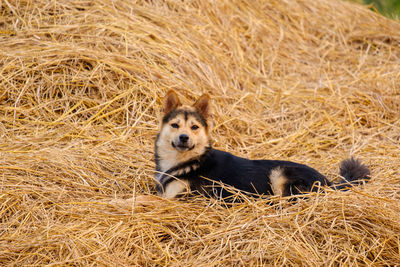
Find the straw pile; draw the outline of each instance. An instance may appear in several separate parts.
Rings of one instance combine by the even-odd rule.
[[[0,260],[3,266],[43,265],[108,266],[153,265],[191,266],[308,265],[314,266],[347,264],[394,265],[400,263],[400,24],[373,13],[358,5],[334,0],[268,1],[203,1],[158,1],[102,0],[88,1],[6,0],[0,2]],[[333,180],[338,179],[338,163],[353,154],[371,167],[373,176],[370,183],[347,192],[328,191],[324,194],[314,194],[296,203],[275,199],[273,205],[268,205],[266,199],[254,199],[228,207],[216,200],[199,197],[183,201],[168,201],[138,209],[124,208],[108,204],[113,199],[142,194],[154,194],[152,150],[157,128],[161,98],[168,89],[175,89],[187,103],[206,91],[212,96],[214,107],[214,146],[248,158],[287,159],[311,165]]]

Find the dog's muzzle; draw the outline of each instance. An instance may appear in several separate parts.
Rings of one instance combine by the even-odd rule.
[[[180,134],[176,140],[171,142],[172,147],[173,147],[179,151],[181,152],[191,150],[193,149],[195,145],[194,144],[190,144],[192,143],[188,135],[186,134]]]

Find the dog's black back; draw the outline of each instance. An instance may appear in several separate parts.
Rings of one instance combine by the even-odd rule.
[[[251,160],[235,156],[227,152],[214,149],[209,149],[203,157],[196,162],[200,164],[197,169],[181,175],[177,175],[176,178],[190,181],[191,191],[224,198],[231,196],[233,193],[231,189],[225,189],[221,184],[229,185],[243,192],[258,195],[267,195],[278,194],[277,190],[280,190],[279,194],[285,196],[312,191],[317,182],[320,185],[330,185],[330,183],[324,176],[314,169],[305,165],[287,161],[269,160]],[[278,185],[274,188],[272,179],[282,179],[282,184]],[[277,177],[271,177],[274,171],[281,174]],[[188,163],[186,166],[182,164],[181,168],[188,166],[192,163]],[[163,185],[166,186],[168,182]]]

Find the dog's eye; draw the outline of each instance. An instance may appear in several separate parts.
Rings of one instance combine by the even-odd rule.
[[[196,130],[200,128],[198,127],[200,126],[195,125],[191,126],[192,131],[193,130]]]
[[[172,123],[171,126],[173,128],[179,128],[179,125],[176,123]]]

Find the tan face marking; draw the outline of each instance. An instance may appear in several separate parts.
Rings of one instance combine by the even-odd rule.
[[[198,157],[204,153],[210,142],[209,129],[203,126],[200,121],[197,120],[196,116],[189,114],[186,119],[184,113],[178,113],[178,115],[170,119],[169,121],[162,124],[157,142],[158,152],[158,156],[160,159],[160,163],[161,171],[166,171],[170,168],[188,160]],[[189,106],[181,106],[176,110],[183,111],[196,112],[196,108]],[[187,142],[182,142],[182,136],[187,136]]]
[[[204,127],[195,118],[189,117],[187,121],[182,113],[169,122],[166,124],[169,124],[164,127],[170,127],[170,136],[172,144],[175,145],[175,148],[182,151],[186,149],[184,148],[190,149],[194,146],[198,144],[200,140],[205,134]],[[181,138],[184,136],[188,137],[187,142],[182,142]],[[179,144],[183,145],[180,150]]]

